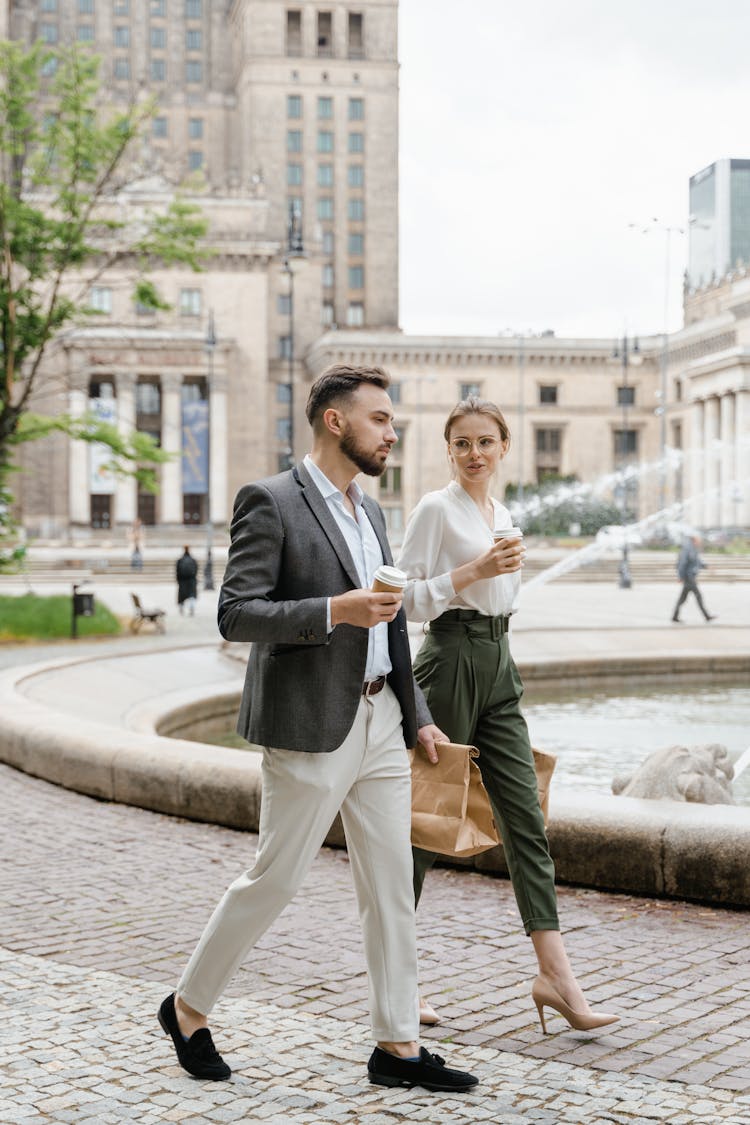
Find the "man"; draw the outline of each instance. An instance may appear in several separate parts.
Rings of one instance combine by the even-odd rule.
[[[713,620],[715,615],[709,614],[703,602],[697,583],[697,576],[699,571],[706,566],[699,554],[701,539],[698,534],[685,537],[677,562],[677,570],[678,578],[682,583],[682,589],[674,610],[672,618],[673,622],[680,623],[679,611],[690,593],[693,594],[706,621]]]
[[[375,1049],[368,1063],[369,1080],[384,1085],[462,1091],[478,1083],[474,1076],[444,1067],[443,1060],[418,1047],[417,965],[410,839],[410,772],[406,749],[419,739],[436,761],[435,742],[446,738],[434,724],[413,676],[400,594],[371,592],[374,570],[391,560],[382,511],[353,481],[358,471],[380,476],[396,438],[387,375],[382,369],[334,366],[317,379],[311,388],[306,413],[313,430],[313,452],[292,470],[241,489],[235,502],[229,557],[219,603],[219,628],[226,640],[252,642],[237,730],[249,741],[263,746],[263,798],[255,866],[232,883],[217,907],[173,995],[164,1000],[158,1016],[184,1068],[197,1077],[222,1079],[231,1072],[214,1048],[206,1018],[238,965],[296,892],[340,809],[363,928]]]
[[[184,605],[187,605],[190,615],[194,615],[195,604],[197,596],[197,579],[198,567],[195,559],[191,556],[189,547],[185,546],[182,556],[176,561],[176,578],[178,589],[178,599],[179,613],[183,613]]]

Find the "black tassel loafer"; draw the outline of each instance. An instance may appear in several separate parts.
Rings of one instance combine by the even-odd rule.
[[[186,1040],[181,1033],[177,1020],[175,1009],[175,994],[171,993],[162,1003],[158,1012],[158,1020],[165,1033],[171,1036],[180,1065],[190,1074],[196,1078],[214,1080],[224,1080],[230,1077],[231,1069],[223,1060],[215,1048],[209,1028],[200,1028]]]
[[[477,1085],[479,1081],[477,1077],[469,1073],[447,1068],[443,1058],[436,1054],[432,1054],[422,1047],[419,1060],[405,1060],[376,1047],[373,1052],[368,1063],[368,1073],[370,1082],[389,1087],[410,1087],[419,1086],[432,1091],[460,1092],[468,1090]]]

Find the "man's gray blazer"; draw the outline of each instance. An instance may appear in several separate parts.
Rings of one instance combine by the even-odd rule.
[[[361,696],[368,648],[368,629],[340,623],[328,636],[326,629],[327,599],[360,586],[354,562],[328,505],[302,463],[292,470],[241,488],[235,501],[229,556],[219,600],[218,616],[220,633],[229,641],[252,642],[237,729],[248,741],[260,745],[310,752],[331,752],[343,743],[353,724]],[[418,728],[432,721],[424,698],[413,677],[404,610],[389,625],[389,651],[393,669],[387,678],[401,705],[406,746],[415,746]],[[381,508],[367,496],[363,504],[380,543],[386,564],[392,561]]]

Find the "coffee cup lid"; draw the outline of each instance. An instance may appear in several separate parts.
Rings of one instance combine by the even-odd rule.
[[[407,581],[407,577],[406,573],[396,567],[383,564],[375,571],[374,578],[388,585],[396,587],[404,587]]]

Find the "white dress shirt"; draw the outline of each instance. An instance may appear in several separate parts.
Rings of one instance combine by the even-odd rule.
[[[364,494],[356,481],[352,481],[346,493],[355,508],[355,518],[346,508],[344,495],[327,477],[307,454],[303,463],[326,502],[330,511],[343,535],[356,569],[362,588],[371,588],[375,571],[384,561],[381,547],[363,505]],[[365,676],[366,681],[387,675],[392,669],[389,651],[387,622],[382,622],[368,630],[368,648]],[[331,614],[329,597],[327,627],[331,633]]]
[[[456,568],[477,558],[493,545],[493,533],[473,499],[460,485],[453,481],[443,489],[428,493],[419,501],[408,522],[398,565],[410,577],[402,601],[409,620],[429,621],[454,608],[475,609],[488,616],[509,615],[518,609],[521,581],[521,570],[474,582],[456,594],[450,574]],[[495,530],[512,527],[510,512],[493,497]]]

